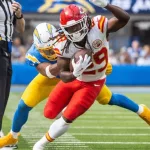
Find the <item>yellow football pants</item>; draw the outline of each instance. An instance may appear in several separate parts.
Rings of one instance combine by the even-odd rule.
[[[32,107],[34,107],[39,103],[49,96],[50,93],[54,87],[60,80],[60,79],[53,78],[51,79],[40,74],[38,74],[30,83],[25,90],[21,98],[27,106]]]
[[[101,104],[105,105],[109,103],[112,96],[112,93],[109,88],[105,85],[104,85],[102,89],[97,98],[97,101]]]
[[[21,98],[27,106],[31,107],[35,107],[36,105],[48,97],[50,93],[53,89],[56,84],[61,80],[59,79],[53,78],[51,79],[44,76],[40,74],[38,74],[30,83],[25,90]],[[108,87],[105,85],[104,85],[100,93],[97,98],[97,101],[101,104],[108,104],[111,98],[112,94]]]

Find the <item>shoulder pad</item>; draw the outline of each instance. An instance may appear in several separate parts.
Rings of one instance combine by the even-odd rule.
[[[104,16],[99,15],[92,18],[92,28],[95,28],[100,29],[98,30],[102,33],[106,33],[107,29],[107,27],[108,19]]]

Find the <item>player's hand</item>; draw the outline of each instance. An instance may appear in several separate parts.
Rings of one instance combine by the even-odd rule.
[[[106,73],[104,74],[108,75],[112,73],[112,66],[109,62],[106,69]]]
[[[22,12],[22,8],[20,4],[19,3],[14,1],[12,4],[12,8],[17,18],[18,16],[18,18],[21,17]]]
[[[88,0],[91,2],[95,5],[96,5],[103,8],[107,6],[108,4],[108,0]]]
[[[89,61],[91,60],[91,56],[89,56],[86,54],[84,58],[83,60],[83,58],[80,54],[79,59],[79,61],[75,63],[74,59],[72,59],[72,65],[74,70],[73,71],[73,75],[76,77],[80,76],[91,64],[93,62]]]

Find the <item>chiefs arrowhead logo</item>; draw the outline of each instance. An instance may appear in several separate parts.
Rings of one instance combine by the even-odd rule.
[[[100,39],[96,39],[92,44],[92,46],[96,49],[100,48],[102,45],[102,41]]]

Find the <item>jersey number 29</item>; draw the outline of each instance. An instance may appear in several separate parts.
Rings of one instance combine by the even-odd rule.
[[[98,72],[101,72],[105,70],[107,66],[108,62],[108,54],[107,49],[108,48],[104,47],[99,51],[97,52],[93,55],[93,59],[94,63],[97,63],[95,64],[99,65],[103,62],[105,61],[105,65],[101,68],[97,70]],[[96,70],[92,70],[94,71],[87,71],[82,74],[86,74],[89,75],[87,74],[91,75],[89,74],[93,75],[97,73],[96,72]],[[88,68],[88,69],[92,69],[94,66],[93,62]]]

